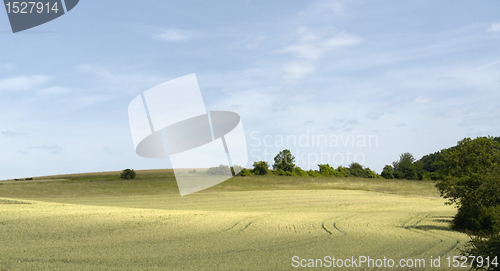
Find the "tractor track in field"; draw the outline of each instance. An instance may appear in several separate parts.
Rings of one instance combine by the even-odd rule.
[[[269,217],[269,215],[260,215],[262,216],[251,217],[237,222],[233,225],[222,232],[227,232],[239,229],[238,233],[239,232],[242,232],[249,228],[249,227],[257,221],[263,219],[267,217]]]
[[[339,219],[338,217],[333,217],[326,220],[321,224],[323,230],[327,232],[329,235],[333,235],[335,231],[344,235],[347,235],[347,233],[339,228],[339,227],[338,223],[342,221],[346,220],[355,216],[357,215],[351,215],[353,216],[344,217]],[[328,230],[327,225],[332,225],[333,229],[329,229]],[[336,220],[332,223],[328,221],[334,220]]]
[[[457,247],[460,241],[446,235],[435,232],[429,232],[428,230],[424,230],[417,227],[417,225],[425,219],[430,218],[431,212],[423,217],[416,216],[411,218],[400,226],[400,227],[404,229],[418,234],[427,236],[438,240],[438,242],[427,248],[419,251],[414,255],[417,256],[437,247],[438,246],[443,245],[453,240],[453,244],[442,253],[437,256],[443,256],[445,255]],[[416,218],[419,220],[414,223],[408,226],[406,225],[411,221],[415,219]]]

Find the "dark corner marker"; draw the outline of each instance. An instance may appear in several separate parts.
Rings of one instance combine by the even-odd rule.
[[[78,4],[79,0],[63,0],[64,4],[61,0],[50,0],[20,1],[4,0],[5,7],[11,26],[13,33],[23,31],[38,26],[55,19],[65,14],[64,7],[65,6],[68,12],[74,8]]]

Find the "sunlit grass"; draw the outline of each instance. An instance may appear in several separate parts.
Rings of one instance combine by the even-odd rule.
[[[345,178],[317,178],[266,176],[236,177],[204,191],[180,197],[172,172],[159,171],[149,172],[139,172],[135,180],[121,180],[118,173],[54,176],[23,182],[5,182],[0,187],[0,203],[32,203],[28,204],[0,204],[0,270],[257,270],[291,270],[293,256],[304,258],[322,258],[327,255],[342,258],[365,256],[376,258],[390,257],[394,259],[425,258],[458,254],[457,249],[468,241],[468,236],[450,230],[450,221],[456,210],[439,197],[432,182]]]
[[[112,172],[64,175],[35,178],[31,181],[3,181],[4,186],[0,186],[0,196],[26,198],[60,197],[110,196],[133,195],[146,195],[179,194],[173,171],[168,170],[151,170],[137,171],[137,179],[129,180],[119,179],[120,172]],[[428,181],[395,180],[377,179],[320,177],[300,177],[267,175],[260,176],[234,177],[220,184],[207,189],[203,193],[229,191],[295,190],[335,189],[373,191],[386,193],[430,197],[439,197],[439,192],[434,186],[435,182]]]

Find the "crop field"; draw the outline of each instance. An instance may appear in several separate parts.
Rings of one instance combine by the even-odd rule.
[[[235,177],[219,185],[201,192],[182,197],[178,193],[172,173],[157,171],[139,172],[136,180],[121,180],[113,173],[55,176],[27,181],[0,181],[0,270],[284,270],[305,269],[292,267],[292,257],[297,256],[301,259],[332,257],[345,259],[362,256],[373,258],[412,259],[427,259],[425,270],[446,270],[446,268],[430,268],[429,258],[441,256],[444,267],[444,257],[459,254],[458,249],[468,241],[467,235],[450,230],[450,221],[456,210],[440,198],[432,182],[392,180],[316,178],[267,176]],[[372,270],[366,266],[359,268],[351,268],[346,270]],[[345,270],[340,267],[323,269]]]

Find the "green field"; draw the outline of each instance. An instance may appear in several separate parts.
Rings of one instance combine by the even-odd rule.
[[[116,172],[45,177],[27,181],[4,181],[0,183],[0,270],[249,270],[282,270],[305,269],[292,267],[292,256],[304,259],[332,256],[344,259],[361,256],[377,258],[407,259],[426,259],[426,270],[446,270],[444,257],[458,254],[458,249],[468,241],[467,235],[450,230],[450,221],[456,210],[440,198],[433,182],[374,179],[264,176],[236,177],[204,191],[183,197],[179,195],[172,171],[139,171],[136,180],[121,180]],[[429,268],[429,258],[441,256],[442,268]],[[347,270],[372,270],[371,268],[352,268]],[[324,269],[345,270],[331,267]]]

